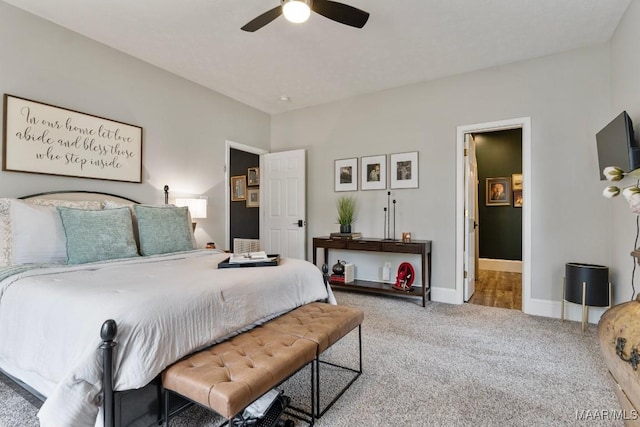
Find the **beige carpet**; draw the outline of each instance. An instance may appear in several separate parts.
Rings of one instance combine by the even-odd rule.
[[[598,417],[606,411],[613,413],[621,410],[601,355],[594,325],[590,325],[584,335],[580,330],[580,324],[526,315],[518,311],[465,304],[461,306],[433,303],[422,309],[417,300],[341,292],[336,292],[339,303],[360,307],[365,311],[363,332],[364,373],[333,407],[315,424],[320,427],[365,426],[623,426],[622,421]],[[37,426],[36,409],[0,380],[0,426]],[[327,352],[328,359],[356,367],[356,334],[351,333]],[[172,419],[172,426],[185,427],[213,426],[218,419],[203,409],[195,407]],[[286,383],[284,392],[295,398],[297,405],[305,405],[296,396],[308,393],[308,376],[303,372]],[[345,374],[331,370],[324,373],[325,392],[349,379]],[[592,414],[581,421],[580,414]]]

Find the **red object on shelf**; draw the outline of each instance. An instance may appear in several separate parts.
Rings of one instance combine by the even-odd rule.
[[[407,291],[411,290],[411,286],[415,278],[415,272],[413,267],[409,262],[404,262],[399,265],[398,272],[396,279],[396,282],[393,286],[393,288],[398,290]]]

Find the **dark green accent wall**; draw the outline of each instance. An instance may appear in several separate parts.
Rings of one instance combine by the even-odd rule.
[[[233,238],[239,238],[259,239],[259,208],[246,208],[246,201],[232,201],[230,204],[230,236],[229,247],[233,252]],[[243,175],[246,176],[248,168],[253,167],[259,167],[259,155],[231,148],[230,151],[230,177]]]
[[[511,178],[512,174],[522,173],[522,129],[517,129],[484,133],[475,135],[479,183],[478,190],[479,258],[514,260],[522,260],[522,208],[513,207],[513,196],[512,189],[510,198],[511,202],[509,206],[486,206],[486,178],[507,177]]]

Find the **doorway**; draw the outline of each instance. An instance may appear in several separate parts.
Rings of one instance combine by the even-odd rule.
[[[224,244],[219,246],[219,249],[234,251],[234,239],[238,238],[243,239],[245,244],[253,240],[260,240],[260,204],[251,203],[251,195],[260,188],[260,177],[259,170],[260,156],[268,151],[231,141],[226,141],[225,148],[225,239]],[[241,186],[234,192],[238,194],[232,194],[231,185],[232,177],[235,184]],[[249,174],[253,172],[254,180],[248,180]],[[257,186],[255,181],[257,175]]]
[[[473,304],[521,310],[522,304],[522,200],[522,128],[516,128],[469,134],[473,141],[477,170],[477,179],[476,222],[478,226],[475,233],[476,249],[475,292],[470,296],[465,294],[465,300]]]
[[[530,240],[530,187],[525,184],[530,181],[530,160],[531,142],[530,118],[524,118],[485,123],[458,127],[457,194],[457,212],[456,289],[457,303],[462,303],[466,300],[492,305],[500,304],[513,306],[508,308],[521,308],[526,313],[531,298],[530,285]],[[496,137],[500,131],[512,131],[520,135],[519,154],[521,174],[517,173],[518,166],[512,170],[500,169],[504,164],[504,159],[496,159],[497,169],[482,172],[482,154],[478,162],[478,179],[468,180],[468,159],[464,155],[476,157],[477,151],[476,146],[464,138],[468,135],[474,135],[476,141],[491,133]],[[498,257],[499,262],[492,258],[481,259],[475,272],[476,256],[465,248],[472,246],[469,240],[481,242],[480,236],[483,232],[483,221],[487,221],[485,235],[489,235],[488,243],[475,245],[479,256]],[[468,218],[469,212],[466,206],[471,203],[464,198],[469,192],[469,185],[477,186],[477,217]],[[491,246],[496,242],[508,240],[515,232],[517,249],[505,252]],[[464,289],[470,288],[465,281],[467,277],[475,277],[475,293],[465,298]],[[513,179],[522,183],[522,189],[517,191],[514,198]],[[497,190],[502,185],[503,193],[488,194],[494,183]],[[493,209],[492,214],[500,213],[491,219],[487,215],[487,209]],[[515,220],[509,218],[508,212],[515,213]],[[489,155],[496,156],[496,153],[489,149]],[[511,227],[516,221],[519,225],[515,229]],[[513,271],[514,264],[522,267]],[[505,298],[516,302],[506,303]],[[514,287],[514,281],[520,285]]]

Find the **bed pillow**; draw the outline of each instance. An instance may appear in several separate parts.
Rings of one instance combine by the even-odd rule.
[[[106,210],[84,210],[57,206],[67,239],[66,250],[69,264],[79,264],[121,258],[128,258],[138,256],[137,248],[134,238],[130,209],[122,208]]]
[[[11,217],[11,230],[13,247],[11,257],[11,265],[18,265],[32,263],[66,263],[67,259],[66,240],[64,229],[58,212],[54,206],[39,206],[19,200],[13,200],[10,207]]]
[[[60,206],[88,210],[98,210],[102,209],[102,202],[95,200],[65,200],[53,199],[33,198],[25,199],[26,202],[37,205],[44,206],[51,206],[55,207]]]
[[[5,267],[10,265],[12,256],[12,239],[10,215],[11,215],[11,202],[17,199],[5,198],[0,198],[0,267]]]
[[[138,228],[140,247],[140,252],[143,256],[175,252],[187,251],[195,249],[195,242],[189,212],[187,207],[179,207],[167,205],[163,206],[133,205]]]

